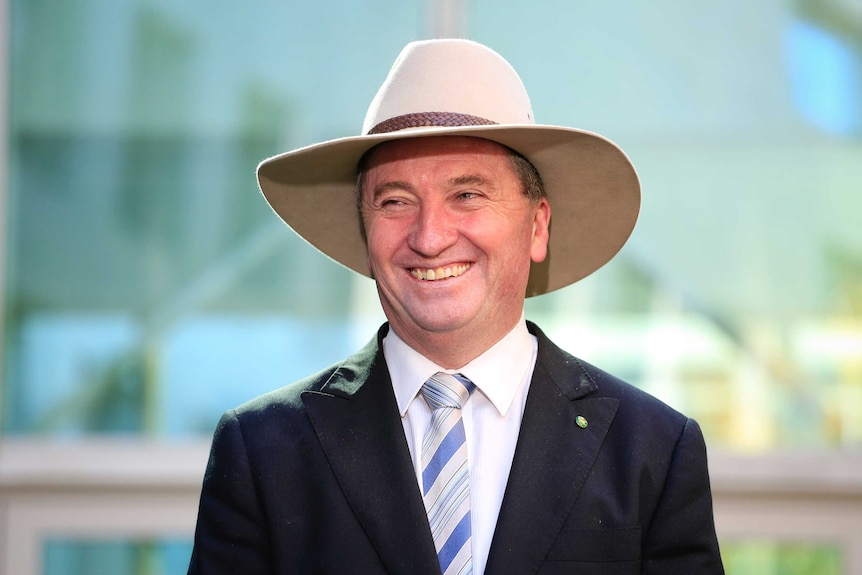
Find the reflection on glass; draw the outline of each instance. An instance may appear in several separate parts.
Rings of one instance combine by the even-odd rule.
[[[192,547],[191,541],[150,541],[51,539],[45,543],[43,551],[43,575],[91,575],[101,573],[116,575],[181,575],[186,574]]]
[[[70,3],[12,2],[6,299],[4,309],[2,429],[7,433],[57,435],[124,433],[172,436],[209,434],[224,409],[327,366],[365,343],[381,320],[372,283],[348,273],[296,238],[277,221],[255,190],[254,167],[260,159],[292,147],[358,131],[361,118],[394,52],[422,32],[425,2],[387,3],[387,10],[371,13],[344,1],[291,6],[264,0],[201,20],[206,3],[76,1]],[[632,9],[631,18],[615,19],[612,6],[558,6],[520,11],[517,4],[476,0],[464,5],[469,34],[498,48],[522,71],[541,122],[581,126],[611,135],[630,153],[645,186],[642,217],[630,244],[606,269],[574,287],[528,302],[528,313],[568,350],[656,394],[700,420],[711,445],[746,451],[794,445],[821,447],[862,445],[862,280],[860,104],[860,26],[843,24],[842,3],[805,2],[755,9],[743,16],[722,3]],[[614,31],[569,34],[572,20],[600,22],[614,20]],[[504,36],[516,21],[522,34]]]
[[[730,575],[756,574],[761,575],[840,575],[844,573],[841,547],[835,545],[808,543],[781,543],[766,541],[750,541],[748,542],[733,542],[723,546],[722,553],[726,571]]]

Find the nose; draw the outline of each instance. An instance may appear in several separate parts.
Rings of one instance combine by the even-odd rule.
[[[457,242],[458,234],[454,221],[447,212],[444,206],[424,203],[420,206],[410,234],[407,239],[410,248],[423,256],[431,258],[439,255]]]

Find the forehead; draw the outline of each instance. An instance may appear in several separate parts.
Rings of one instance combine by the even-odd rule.
[[[468,164],[498,165],[501,161],[507,165],[512,152],[503,145],[484,139],[459,136],[442,136],[436,137],[410,138],[385,142],[377,146],[370,151],[364,162],[366,170],[400,161],[423,160],[455,160]]]

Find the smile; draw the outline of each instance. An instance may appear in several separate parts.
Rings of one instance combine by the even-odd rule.
[[[459,276],[466,272],[470,266],[469,262],[450,266],[441,267],[430,269],[424,269],[414,268],[410,270],[412,276],[420,280],[433,281],[445,279]]]

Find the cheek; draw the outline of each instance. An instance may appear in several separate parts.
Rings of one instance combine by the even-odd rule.
[[[390,220],[383,220],[379,219],[369,221],[365,227],[369,266],[373,260],[380,264],[391,258],[400,246],[404,244],[404,240],[397,223]]]
[[[365,227],[365,234],[367,254],[367,264],[372,277],[376,277],[375,262],[380,262],[382,247],[378,230],[373,221],[366,220]]]

